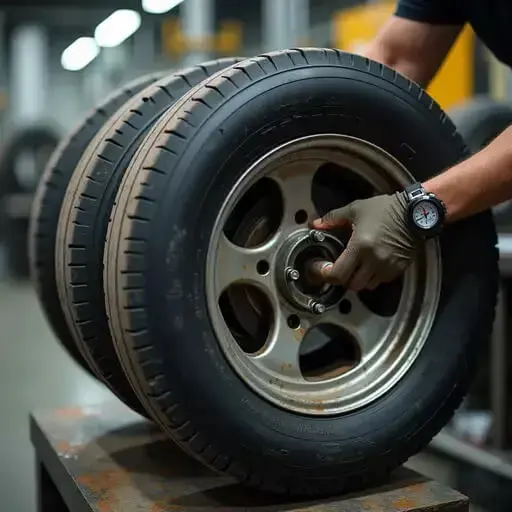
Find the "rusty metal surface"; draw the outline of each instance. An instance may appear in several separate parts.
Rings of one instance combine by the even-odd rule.
[[[400,469],[386,486],[359,494],[315,502],[285,502],[244,489],[229,478],[216,475],[194,461],[169,442],[159,430],[120,404],[116,402],[92,407],[80,407],[37,413],[31,416],[31,437],[38,459],[45,467],[71,511],[121,512],[164,512],[220,510],[227,511],[348,512],[463,512],[469,509],[468,500],[460,494],[406,469]]]

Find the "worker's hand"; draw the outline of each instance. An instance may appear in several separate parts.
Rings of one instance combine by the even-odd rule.
[[[375,289],[379,284],[392,281],[404,272],[414,257],[419,241],[413,237],[409,229],[406,215],[407,205],[404,193],[397,193],[393,195],[382,195],[362,200],[357,200],[347,206],[328,212],[324,217],[313,222],[313,228],[321,230],[327,230],[352,224],[352,235],[344,251],[335,263],[324,270],[324,279],[333,284],[337,284],[356,291],[364,289]]]

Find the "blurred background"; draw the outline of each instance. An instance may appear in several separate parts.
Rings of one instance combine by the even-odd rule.
[[[61,349],[47,325],[28,280],[27,239],[28,219],[37,181],[53,148],[91,109],[122,84],[145,73],[158,70],[174,70],[220,56],[251,56],[268,51],[300,46],[333,47],[359,53],[393,11],[396,2],[347,0],[41,0],[26,3],[0,2],[0,455],[0,510],[27,512],[36,511],[33,454],[29,439],[28,416],[31,410],[81,403],[95,403],[112,398],[108,391],[79,369]],[[452,423],[433,442],[431,448],[411,462],[413,467],[467,493],[483,510],[512,510],[510,487],[512,468],[507,455],[511,438],[509,398],[507,332],[508,258],[512,257],[512,207],[505,205],[495,211],[499,227],[503,269],[503,286],[496,330],[472,393]],[[512,121],[512,107],[508,105],[512,92],[512,74],[486,51],[468,26],[461,35],[429,91],[453,117],[475,151]]]

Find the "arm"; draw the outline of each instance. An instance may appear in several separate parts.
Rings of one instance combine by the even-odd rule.
[[[365,288],[373,289],[382,283],[392,281],[405,271],[413,259],[421,242],[410,230],[407,218],[407,201],[403,191],[392,195],[381,195],[358,201],[328,213],[320,219],[313,221],[315,229],[331,229],[351,223],[353,231],[345,250],[335,262],[324,266],[321,272],[326,281],[359,291]],[[393,68],[426,88],[438,70],[464,24],[464,15],[457,4],[449,0],[400,0],[395,16],[386,24],[366,51],[366,56]],[[452,222],[486,209],[512,197],[512,126],[484,150],[424,183],[424,187],[445,202],[447,209],[447,221]]]
[[[461,30],[462,25],[450,25],[426,23],[400,17],[395,15],[386,23],[365,51],[365,56],[393,68],[405,76],[426,88],[429,84],[439,69]]]
[[[425,190],[433,193],[444,202],[447,208],[447,222],[452,222],[477,213],[494,206],[512,197],[512,127],[510,127],[485,148],[475,155],[424,183]]]
[[[365,53],[368,58],[384,63],[425,87],[430,83],[459,34],[466,18],[458,5],[450,0],[400,0],[395,13],[380,31]],[[427,190],[437,195],[447,206],[447,222],[462,218],[486,209],[512,197],[512,126],[480,153],[428,181],[424,185]]]
[[[357,291],[376,288],[380,283],[392,281],[405,271],[415,256],[417,248],[422,246],[421,240],[413,236],[407,221],[407,202],[402,191],[391,195],[381,195],[354,202],[339,209],[330,211],[323,217],[314,221],[312,226],[318,229],[332,229],[349,223],[355,228],[345,250],[334,264],[324,265],[321,272],[325,280]],[[424,188],[445,202],[447,210],[446,222],[452,222],[475,214],[512,198],[512,125],[480,152],[424,183]]]

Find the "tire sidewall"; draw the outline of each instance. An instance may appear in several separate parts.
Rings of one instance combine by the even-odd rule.
[[[149,229],[154,234],[149,242],[145,275],[148,318],[152,338],[164,361],[165,377],[177,403],[185,403],[189,420],[201,431],[215,430],[220,451],[259,467],[284,458],[304,471],[332,476],[332,466],[355,472],[370,461],[385,464],[384,458],[411,451],[420,441],[413,435],[436,419],[442,427],[454,408],[452,396],[465,390],[468,370],[472,367],[493,307],[494,282],[488,279],[489,268],[496,265],[493,222],[488,212],[447,228],[441,239],[444,280],[439,313],[423,351],[407,375],[388,393],[368,406],[341,417],[307,417],[279,409],[253,392],[234,372],[218,345],[207,310],[205,283],[206,256],[213,224],[225,198],[243,171],[259,157],[289,139],[320,133],[341,133],[362,138],[382,148],[402,162],[418,180],[424,180],[457,162],[465,155],[449,129],[425,105],[396,86],[367,73],[332,67],[310,67],[287,72],[285,80],[278,74],[249,86],[223,105],[201,126],[178,160],[163,152],[154,167],[174,166]]]

